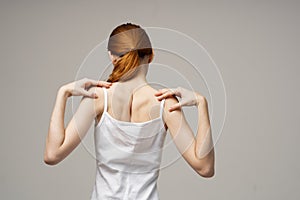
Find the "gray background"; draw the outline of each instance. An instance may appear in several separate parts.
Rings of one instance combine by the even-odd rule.
[[[158,184],[161,199],[229,199],[233,200],[248,199],[299,199],[300,195],[299,188],[300,168],[298,144],[300,140],[299,131],[300,110],[298,105],[300,101],[299,88],[300,82],[298,78],[299,69],[299,1],[280,1],[152,1],[102,1],[0,1],[0,22],[1,32],[0,43],[1,67],[0,75],[1,94],[0,187],[0,199],[88,199],[94,183],[95,161],[80,144],[63,162],[54,167],[45,165],[43,159],[45,140],[57,90],[59,86],[73,80],[79,66],[87,54],[93,47],[106,38],[112,29],[121,23],[130,21],[146,27],[153,26],[170,28],[183,32],[195,39],[206,48],[220,69],[226,87],[227,101],[227,113],[225,125],[216,147],[216,175],[210,179],[201,178],[181,159],[161,172]],[[68,103],[67,120],[71,113]]]

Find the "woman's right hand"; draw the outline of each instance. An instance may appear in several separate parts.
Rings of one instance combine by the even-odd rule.
[[[104,87],[109,88],[112,84],[111,82],[101,81],[99,81],[87,78],[84,78],[79,80],[63,85],[61,88],[64,90],[68,97],[73,96],[85,96],[93,98],[97,98],[97,94],[92,91],[88,91],[89,88],[93,86]]]
[[[180,87],[176,87],[178,88],[165,88],[158,90],[159,91],[154,94],[156,95],[158,100],[162,100],[162,99],[170,97],[175,95],[176,96],[180,97],[181,99],[178,103],[169,108],[169,110],[170,112],[180,108],[184,106],[198,106],[201,102],[205,101],[205,97],[200,94],[201,93],[191,91],[187,89]]]

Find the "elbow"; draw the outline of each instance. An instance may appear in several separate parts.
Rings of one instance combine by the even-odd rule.
[[[54,154],[45,153],[44,157],[43,160],[44,158],[44,163],[48,165],[55,165],[59,163],[59,162],[57,158]]]
[[[205,178],[209,178],[214,177],[215,173],[215,169],[214,154],[214,150],[213,150],[209,152],[209,154],[210,156],[205,158],[205,160],[201,160],[198,164],[196,170],[199,175]]]
[[[212,178],[214,176],[215,172],[214,167],[206,167],[204,168],[200,169],[202,170],[197,170],[197,172],[201,177],[208,178]]]

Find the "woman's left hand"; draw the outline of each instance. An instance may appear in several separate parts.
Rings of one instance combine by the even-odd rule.
[[[181,98],[181,100],[176,104],[169,108],[169,111],[173,111],[180,108],[180,107],[187,106],[197,106],[201,103],[202,105],[202,102],[206,101],[204,96],[203,96],[198,92],[193,91],[186,89],[182,87],[178,87],[176,88],[166,88],[158,90],[155,94],[155,95],[159,101],[166,98],[174,96],[177,96]]]
[[[73,96],[85,96],[93,98],[97,98],[97,95],[93,92],[90,90],[89,92],[88,89],[92,86],[97,86],[109,88],[110,87],[112,83],[111,82],[101,81],[97,81],[92,79],[84,78],[83,79],[76,81],[70,83],[62,86],[61,88],[63,88],[66,93],[68,97]]]

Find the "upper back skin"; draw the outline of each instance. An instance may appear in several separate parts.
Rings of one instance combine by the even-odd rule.
[[[106,88],[107,92],[107,100],[108,104],[107,111],[109,115],[116,119],[121,121],[132,122],[144,122],[152,120],[158,118],[160,115],[160,107],[161,101],[157,100],[154,94],[158,91],[149,85],[134,86],[121,82],[114,82],[110,88]],[[96,101],[95,107],[97,114],[97,124],[100,120],[104,109],[104,94],[103,89],[98,87],[95,91],[99,98]]]

